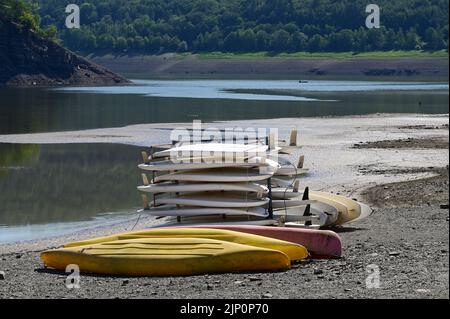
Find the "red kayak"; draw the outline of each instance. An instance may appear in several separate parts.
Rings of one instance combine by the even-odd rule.
[[[339,258],[342,254],[342,245],[340,237],[335,232],[326,230],[309,229],[299,228],[280,227],[264,226],[244,225],[190,225],[189,228],[206,228],[230,230],[240,232],[258,235],[277,239],[299,244],[307,248],[313,258]]]

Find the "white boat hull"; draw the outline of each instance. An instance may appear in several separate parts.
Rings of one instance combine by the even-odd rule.
[[[172,193],[195,192],[218,191],[238,191],[242,192],[255,193],[265,195],[268,193],[268,188],[262,185],[254,183],[199,183],[201,184],[193,183],[177,184],[168,182],[170,183],[166,183],[152,184],[145,186],[139,186],[138,189],[139,191],[151,193]]]
[[[140,212],[148,214],[152,216],[165,217],[188,217],[207,216],[211,215],[234,216],[253,216],[257,217],[264,218],[268,217],[268,212],[264,208],[238,209],[225,208],[197,207],[182,207],[178,208],[171,206],[152,208],[148,210],[141,210]]]
[[[201,182],[214,182],[218,183],[223,182],[229,182],[233,183],[240,182],[247,182],[262,181],[267,179],[273,176],[273,172],[262,173],[252,170],[228,168],[222,169],[202,170],[194,171],[190,171],[168,174],[155,177],[155,182],[170,181],[178,181]]]

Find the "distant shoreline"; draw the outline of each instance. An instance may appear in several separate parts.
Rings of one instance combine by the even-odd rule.
[[[189,54],[137,55],[130,56],[126,55],[118,56],[109,55],[99,56],[88,56],[95,62],[121,74],[154,78],[231,78],[235,77],[252,79],[259,78],[279,78],[305,80],[312,79],[351,79],[380,80],[409,80],[448,81],[449,75],[449,61],[447,56],[419,54],[410,56],[398,54],[389,56],[362,54],[358,55],[334,54],[311,55],[291,54],[272,56],[253,54],[229,55],[212,53],[195,55]]]

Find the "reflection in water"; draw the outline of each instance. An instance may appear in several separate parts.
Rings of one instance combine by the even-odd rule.
[[[267,118],[300,117],[339,115],[356,115],[381,112],[392,113],[448,113],[449,91],[352,92],[309,92],[301,95],[310,98],[317,98],[323,100],[337,100],[336,102],[322,101],[273,101],[235,100],[208,98],[201,99],[165,97],[150,97],[137,94],[111,94],[68,92],[42,89],[8,89],[2,88],[0,94],[0,134],[58,131],[113,127],[144,123],[190,122],[194,119],[201,119],[202,121],[260,119]]]
[[[30,145],[22,144],[18,145],[10,144],[0,144],[0,177],[7,175],[10,170],[15,170],[22,169],[24,165],[32,165],[37,163],[39,159],[40,151],[40,145]]]
[[[298,81],[288,80],[212,80],[134,80],[135,86],[83,87],[73,87],[57,89],[67,92],[78,92],[112,94],[138,94],[148,96],[189,98],[202,98],[252,100],[300,100],[309,101],[311,100],[300,95],[303,93],[310,92],[347,92],[392,91],[409,90],[407,91],[430,90],[448,90],[448,83],[408,82],[355,81],[331,81],[317,80],[309,81],[300,85]],[[256,94],[244,94],[234,93],[239,90],[294,90],[300,92],[295,97],[283,94],[269,95],[260,92]]]
[[[12,226],[34,224],[43,224],[55,222],[68,222],[89,220],[101,213],[124,211],[135,212],[135,208],[139,207],[140,203],[139,195],[136,188],[140,181],[140,176],[137,168],[140,148],[131,146],[104,144],[88,144],[44,145],[40,146],[32,145],[22,145],[0,144],[0,165],[3,173],[0,177],[0,225]]]

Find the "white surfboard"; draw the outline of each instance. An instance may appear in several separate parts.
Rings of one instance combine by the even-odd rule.
[[[160,216],[164,217],[171,216],[185,217],[202,216],[216,215],[231,216],[254,216],[262,218],[268,217],[268,213],[266,209],[258,207],[259,208],[243,209],[222,208],[188,207],[182,207],[178,208],[173,206],[162,206],[164,207],[152,208],[149,210],[141,210],[138,212],[148,214],[152,216]]]
[[[216,169],[200,170],[179,172],[158,176],[155,178],[155,182],[170,181],[178,181],[201,182],[246,182],[263,181],[273,176],[273,171],[268,170],[268,172],[262,173],[251,169],[231,168],[224,168],[222,169]]]
[[[292,188],[287,187],[283,188],[284,187],[281,187],[277,188],[272,188],[272,198],[277,199],[288,199],[295,198],[300,196],[300,194],[299,192],[295,192]]]
[[[236,215],[229,209],[214,209],[215,212],[223,213],[224,211],[228,211],[228,214],[220,214],[210,215],[211,209],[204,208],[201,210],[205,211],[210,210],[204,215],[196,215],[182,214],[179,216],[176,214],[183,213],[179,208],[176,212],[167,213],[167,209],[165,209],[167,215],[154,215],[157,216],[164,216],[168,218],[167,222],[157,227],[171,227],[179,225],[202,225],[206,224],[211,225],[261,225],[270,226],[268,225],[287,227],[295,227],[318,228],[322,227],[327,224],[327,216],[319,211],[311,210],[312,216],[303,216],[303,211],[294,210],[290,209],[287,214],[278,212],[274,212],[273,218],[267,218],[268,215],[261,216],[248,214],[243,215],[241,211],[236,210],[238,214]],[[255,209],[251,209],[247,211],[250,212],[255,211]],[[199,212],[198,208],[191,208]],[[142,211],[143,213],[147,213],[150,211]],[[177,220],[173,219],[176,215]],[[307,225],[308,220],[310,225]]]
[[[292,166],[283,166],[277,170],[275,174],[275,176],[295,176],[304,175],[308,173],[309,171],[309,169],[305,168],[296,168]]]
[[[337,209],[329,205],[319,202],[314,202],[310,207],[310,214],[316,217],[316,224],[321,226],[321,227],[333,225],[336,221],[338,217],[338,213]],[[289,222],[304,222],[305,218],[307,221],[309,218],[304,216],[306,206],[299,206],[297,207],[290,207],[279,209],[274,210],[274,216],[284,216],[287,218],[285,220]]]
[[[169,219],[164,223],[154,227],[157,228],[184,226],[207,225],[247,225],[270,226],[275,226],[279,224],[279,221],[275,219],[261,218],[249,216],[226,216],[226,217],[215,215],[210,216],[190,217],[184,217],[180,220],[173,219],[172,217],[166,217]]]
[[[283,215],[275,214],[273,219],[274,219],[278,221],[280,225],[287,226],[289,227],[290,224],[305,227],[309,226],[318,227],[316,228],[324,227],[325,221],[326,220],[323,216],[322,214],[318,214],[310,216]],[[311,225],[308,225],[308,221],[309,223]]]
[[[209,169],[217,168],[236,167],[243,167],[245,168],[270,166],[278,170],[280,167],[278,163],[272,160],[266,158],[260,157],[256,157],[243,160],[239,159],[233,160],[227,160],[217,159],[209,161],[202,161],[198,160],[188,161],[182,161],[184,160],[176,161],[168,160],[152,162],[147,164],[142,164],[138,165],[139,169],[150,171],[177,171],[186,170]]]
[[[273,187],[280,188],[292,188],[296,178],[288,178],[284,176],[282,177],[279,176],[275,177],[275,176],[271,179],[272,185]]]
[[[286,208],[304,206],[314,204],[317,202],[313,200],[312,200],[290,199],[288,200],[272,200],[272,205],[273,209],[282,209]]]
[[[151,158],[169,157],[173,159],[180,157],[191,157],[189,156],[197,157],[218,155],[228,153],[249,156],[247,157],[252,157],[264,155],[269,151],[277,152],[281,149],[279,147],[272,150],[271,151],[267,145],[257,144],[237,144],[215,143],[201,143],[197,144],[188,144],[176,147],[162,151],[153,153]]]
[[[145,186],[139,186],[138,189],[139,191],[151,193],[175,193],[194,192],[217,191],[237,191],[261,194],[262,195],[266,195],[268,192],[268,188],[262,185],[254,183],[188,183],[178,184],[170,182],[164,183],[152,184]]]
[[[171,205],[196,206],[203,207],[226,208],[245,208],[260,207],[269,203],[269,198],[257,198],[251,194],[244,193],[224,192],[202,192],[200,193],[193,193],[174,196],[176,197],[160,198],[155,199],[156,205],[164,204]]]
[[[223,161],[230,162],[241,161],[245,161],[252,157],[243,155],[245,154],[227,153],[224,154],[217,154],[209,155],[205,154],[197,156],[193,156],[187,153],[186,156],[178,156],[171,159],[170,157],[166,157],[154,158],[150,157],[143,163],[150,163],[157,162],[163,160],[174,160],[178,162],[206,162]]]

